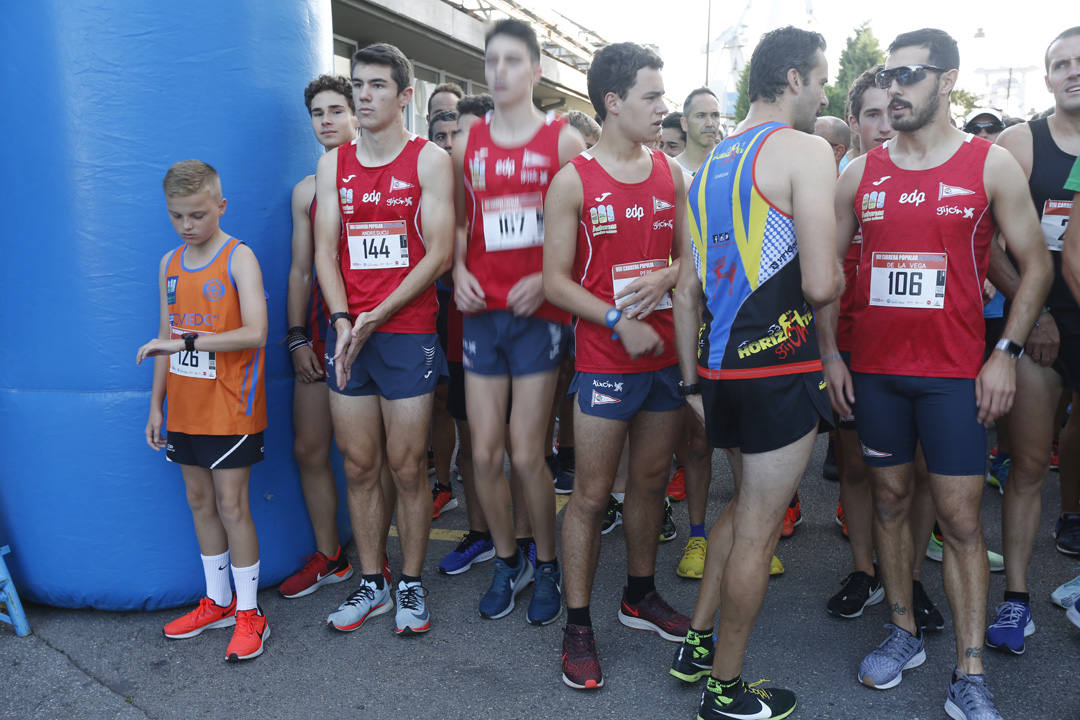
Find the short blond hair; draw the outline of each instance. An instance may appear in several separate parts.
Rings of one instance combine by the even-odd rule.
[[[215,198],[222,198],[222,191],[219,175],[213,167],[202,161],[194,159],[190,159],[174,163],[167,172],[163,180],[163,189],[166,197],[181,197],[193,195],[203,191],[210,193]]]

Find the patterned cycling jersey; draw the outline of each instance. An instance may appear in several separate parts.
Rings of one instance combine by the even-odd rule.
[[[746,129],[719,142],[696,175],[688,193],[693,256],[705,297],[702,328],[699,335],[698,363],[700,376],[713,379],[757,378],[821,370],[813,312],[803,296],[797,241],[792,217],[775,207],[759,192],[755,179],[755,161],[768,136],[787,125],[771,122]]]

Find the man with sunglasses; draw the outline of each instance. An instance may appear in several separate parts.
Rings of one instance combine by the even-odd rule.
[[[995,142],[999,134],[1005,129],[1004,118],[1002,113],[992,108],[975,108],[964,119],[963,131],[984,138],[991,142]]]
[[[836,203],[839,249],[843,253],[858,230],[863,238],[856,297],[863,299],[852,330],[851,375],[832,347],[822,347],[832,405],[840,415],[850,414],[851,403],[858,400],[857,429],[874,494],[874,532],[881,574],[892,613],[888,636],[860,665],[858,677],[867,686],[882,690],[900,684],[902,671],[922,664],[926,657],[923,636],[913,611],[909,517],[913,483],[911,467],[917,442],[921,442],[930,475],[929,483],[944,536],[944,582],[954,619],[958,663],[950,681],[945,708],[952,719],[999,718],[983,677],[981,637],[989,572],[979,513],[986,451],[986,425],[1012,406],[1016,361],[1049,284],[1051,268],[1019,166],[1005,151],[951,127],[948,102],[958,74],[959,56],[955,40],[942,30],[924,29],[900,35],[890,46],[885,68],[877,73],[876,85],[887,92],[889,120],[898,137],[852,161],[838,182]],[[1022,270],[1002,341],[983,365],[982,287],[987,271],[996,222]]]
[[[1012,127],[1002,133],[997,143],[1012,153],[1027,176],[1030,195],[1041,218],[1042,235],[1054,263],[1053,283],[1025,347],[1026,355],[1017,365],[1017,402],[1010,418],[1012,449],[1009,474],[1003,492],[1002,530],[1006,568],[1006,588],[994,622],[986,630],[986,645],[1019,654],[1025,651],[1025,637],[1034,634],[1026,574],[1041,516],[1041,490],[1047,474],[1057,405],[1063,387],[1071,391],[1075,408],[1080,400],[1080,308],[1061,275],[1063,241],[1074,194],[1063,187],[1080,150],[1080,26],[1062,32],[1050,43],[1045,54],[1046,84],[1056,100],[1052,116]],[[1061,513],[1056,526],[1057,548],[1065,554],[1080,555],[1080,457],[1080,419],[1074,411],[1060,437]],[[1015,299],[1017,275],[1011,264],[1004,255],[995,256],[994,269],[1001,272],[993,281],[1006,297]]]

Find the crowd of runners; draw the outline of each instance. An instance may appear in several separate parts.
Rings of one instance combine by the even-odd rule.
[[[317,548],[279,588],[287,599],[345,582],[338,598],[323,600],[329,628],[347,633],[390,611],[398,635],[425,633],[440,622],[422,578],[432,519],[464,505],[469,531],[437,568],[451,577],[489,561],[490,586],[475,602],[480,617],[510,616],[523,589],[532,586],[524,619],[539,626],[565,619],[560,662],[563,683],[584,691],[605,685],[590,607],[602,535],[622,525],[627,566],[618,619],[675,644],[670,675],[703,685],[698,718],[786,718],[797,706],[792,691],[743,680],[743,659],[771,575],[784,572],[774,549],[802,520],[797,490],[819,433],[827,432],[840,485],[836,520],[851,543],[851,571],[821,608],[837,618],[857,618],[870,604],[889,603],[887,637],[858,666],[859,682],[884,691],[925,660],[924,634],[944,629],[944,616],[919,580],[924,555],[940,561],[957,646],[944,709],[952,719],[999,718],[982,665],[984,646],[1020,655],[1035,628],[1026,581],[1048,468],[1060,465],[1061,500],[1055,532],[1058,551],[1080,556],[1080,422],[1070,410],[1080,394],[1080,232],[1066,232],[1080,180],[1080,26],[1054,36],[1043,59],[1054,108],[1026,122],[981,107],[956,124],[949,108],[960,62],[956,41],[940,29],[915,30],[893,40],[884,63],[861,74],[848,90],[846,120],[821,116],[829,74],[822,35],[788,26],[765,34],[750,58],[748,115],[724,137],[719,99],[706,87],[692,91],[677,113],[666,107],[661,57],[633,42],[608,45],[595,53],[586,79],[595,114],[540,112],[532,99],[541,74],[540,45],[531,26],[513,19],[493,23],[485,38],[484,73],[491,94],[467,96],[453,83],[436,87],[427,104],[428,139],[408,132],[403,113],[414,99],[412,65],[397,47],[379,42],[356,51],[350,77],[320,76],[303,91],[314,133],[327,152],[293,190],[286,343],[295,369],[294,450]],[[263,457],[267,311],[259,265],[251,249],[219,227],[226,205],[217,172],[192,159],[172,166],[163,183],[169,215],[183,243],[160,260],[160,335],[139,349],[138,359],[155,358],[147,442],[181,467],[207,582],[199,607],[164,626],[169,639],[235,625],[226,660],[246,660],[261,655],[271,629],[257,601],[260,555],[247,497],[250,468]],[[680,562],[658,574],[701,580],[695,607],[674,609],[657,589],[657,546],[676,537],[670,501],[686,501],[691,527]],[[1001,555],[984,546],[980,501],[987,481],[1003,491]],[[722,510],[706,507],[714,447],[724,450],[735,479],[733,499]],[[343,456],[354,552],[351,561],[336,527],[338,499],[330,457],[333,441]],[[1080,627],[1080,577],[1058,587],[1052,598]],[[1006,592],[986,626],[989,571],[1005,571]],[[401,568],[391,568],[385,544],[393,517],[400,540]],[[570,495],[558,531],[555,495]],[[996,425],[997,448],[988,450],[987,428]]]

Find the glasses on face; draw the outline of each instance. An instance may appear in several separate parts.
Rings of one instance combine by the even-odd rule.
[[[982,132],[989,134],[993,134],[1002,132],[1004,128],[1003,123],[997,120],[990,120],[979,122],[971,122],[964,126],[963,130],[968,133],[975,134]]]
[[[946,72],[946,69],[928,65],[915,64],[886,69],[878,71],[875,76],[875,84],[879,89],[888,90],[894,80],[902,87],[914,84],[925,78],[927,71]]]

